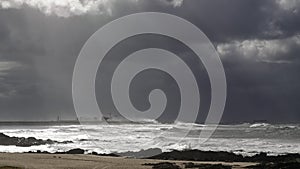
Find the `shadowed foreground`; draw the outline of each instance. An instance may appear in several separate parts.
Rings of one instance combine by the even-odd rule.
[[[169,165],[162,162],[168,162],[173,163],[183,169],[188,162],[189,161],[174,161],[160,160],[142,159],[138,159],[119,157],[107,157],[90,155],[72,154],[43,154],[11,153],[0,153],[0,169],[67,169],[65,168],[72,169],[147,169],[156,168],[158,169]],[[245,162],[241,163],[222,163],[223,165],[228,166],[234,166],[231,168],[236,169],[243,168],[251,165],[255,165],[255,163],[250,163]],[[222,162],[192,162],[195,164],[219,164]],[[154,165],[161,163],[163,165]]]

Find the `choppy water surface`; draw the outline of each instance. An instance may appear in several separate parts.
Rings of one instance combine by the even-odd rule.
[[[69,150],[75,148],[80,148],[101,153],[106,153],[132,151],[138,151],[142,149],[155,148],[160,148],[164,151],[175,149],[179,150],[192,148],[194,149],[220,151],[229,151],[246,155],[252,155],[262,151],[271,154],[300,153],[300,125],[295,124],[273,125],[263,123],[259,124],[222,125],[219,126],[212,137],[205,143],[199,144],[199,132],[203,129],[204,125],[184,123],[170,124],[148,123],[146,124],[128,124],[98,125],[71,125],[49,126],[0,126],[0,132],[9,136],[26,137],[34,137],[40,139],[49,139],[59,141],[73,141],[73,143],[67,144],[57,144],[26,147],[6,146],[0,146],[0,152],[23,152],[40,150],[52,152]],[[183,138],[182,137],[183,133],[190,133]]]

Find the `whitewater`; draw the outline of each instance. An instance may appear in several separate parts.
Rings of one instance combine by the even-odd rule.
[[[21,152],[36,151],[61,152],[76,148],[84,149],[88,152],[109,153],[146,150],[152,148],[159,148],[164,151],[191,149],[197,149],[206,151],[210,150],[215,151],[226,151],[244,155],[253,155],[261,152],[265,152],[272,155],[291,153],[300,153],[300,124],[268,124],[264,123],[252,124],[247,123],[234,125],[219,125],[210,139],[203,143],[199,143],[199,134],[204,129],[204,125],[188,123],[164,124],[157,123],[137,124],[119,124],[111,124],[107,125],[103,124],[85,125],[22,125],[0,126],[0,132],[9,136],[22,137],[34,137],[38,139],[49,139],[59,141],[71,141],[74,143],[62,144],[60,143],[45,145],[25,147],[11,146],[4,146],[0,145],[0,152]],[[205,129],[210,129],[207,125]]]

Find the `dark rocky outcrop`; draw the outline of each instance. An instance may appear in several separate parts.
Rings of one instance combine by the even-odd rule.
[[[37,139],[33,137],[27,137],[29,138],[21,137],[11,137],[6,135],[2,133],[0,133],[0,145],[13,145],[17,146],[26,147],[37,145],[53,144],[56,143],[64,143],[62,144],[72,143],[71,141],[67,141],[61,142],[55,141],[48,139],[47,140]]]
[[[231,166],[219,164],[195,164],[190,162],[188,163],[184,163],[184,168],[188,168],[210,169],[230,169],[233,167]],[[152,166],[152,169],[181,169],[181,167],[177,165],[176,164],[176,163],[165,162],[162,162],[158,163],[147,163],[142,165]]]
[[[179,166],[174,163],[166,162],[162,162],[158,163],[147,163],[143,165],[152,166],[152,169],[181,169]]]
[[[243,161],[243,159],[244,159],[242,155],[237,155],[233,153],[227,152],[220,152],[206,151],[194,150],[190,150],[180,151],[174,150],[171,152],[166,152],[149,158],[152,159],[172,160],[177,160],[196,161],[230,161],[228,162],[237,161]]]
[[[290,162],[273,162],[263,163],[253,166],[249,166],[246,168],[251,169],[299,169],[300,167],[300,162],[294,161]]]
[[[124,156],[138,158],[145,158],[149,157],[159,154],[163,153],[162,152],[162,150],[158,148],[151,148],[151,149],[136,151],[138,152],[131,151],[119,153],[114,153],[119,155],[121,156]]]
[[[250,166],[246,168],[253,169],[300,169],[300,154],[291,154],[281,155],[275,156],[267,155],[267,153],[262,153],[252,156],[243,156],[228,152],[217,152],[207,151],[193,150],[177,151],[175,150],[171,152],[167,152],[151,157],[151,159],[175,160],[199,161],[213,161],[236,162],[252,162],[259,163],[258,165]],[[213,165],[206,164],[202,164],[186,163],[184,168],[190,168],[213,169],[229,169],[232,167],[230,166],[223,165],[219,164]]]
[[[249,156],[244,157],[244,161],[251,162],[283,162],[296,161],[300,161],[300,154],[289,154],[273,156],[269,155],[268,157],[267,153],[262,153],[252,156],[249,157]]]
[[[83,149],[77,148],[73,149],[72,149],[65,152],[56,152],[52,153],[47,151],[39,151],[41,150],[35,151],[30,151],[26,153],[32,153],[32,154],[36,153],[41,154],[87,154],[92,155],[103,156],[118,157],[119,157],[119,155],[111,153],[109,154],[104,154],[95,152],[89,153],[84,153],[87,152]]]
[[[68,151],[65,152],[65,154],[84,154],[85,150],[77,148],[78,149],[72,149]]]
[[[90,153],[92,155],[103,156],[116,157],[120,157],[120,155],[113,153],[105,154],[94,152]]]
[[[219,164],[195,164],[190,162],[188,163],[184,163],[184,168],[194,168],[209,169],[232,169],[232,166],[225,165]]]
[[[281,162],[296,161],[300,161],[300,154],[290,154],[274,156],[270,156],[265,153],[261,153],[253,156],[244,156],[240,155],[229,152],[221,152],[223,151],[217,152],[209,151],[193,150],[189,150],[179,151],[175,150],[170,152],[165,152],[161,154],[150,157],[150,159],[174,160],[198,161],[214,161],[235,162],[258,162],[262,163],[273,162]]]

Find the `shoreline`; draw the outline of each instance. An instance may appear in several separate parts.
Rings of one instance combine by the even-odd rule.
[[[123,121],[118,120],[114,121],[106,121],[104,122],[100,120],[85,120],[87,121],[81,120],[62,120],[56,121],[58,120],[41,121],[35,120],[37,121],[0,121],[0,126],[21,126],[25,125],[25,126],[29,125],[40,126],[47,125],[51,126],[60,125],[82,125],[81,122],[85,125],[105,124],[143,124],[152,123],[154,122],[142,121],[139,122]],[[231,125],[256,124],[260,124],[279,125],[299,125],[299,122],[291,122],[287,123],[281,122],[273,122],[262,120],[256,120],[258,121],[253,121],[233,122],[223,122],[216,124],[206,124],[209,125]],[[198,123],[194,123],[194,124],[199,125],[205,125],[203,121]],[[166,123],[156,122],[159,124],[176,124],[174,123]]]
[[[45,145],[59,144],[63,145],[64,144],[69,144],[69,143],[73,144],[74,142],[69,140],[63,141],[58,141],[49,139],[45,140],[41,139],[38,139],[34,137],[21,137],[9,136],[3,133],[0,133],[0,146],[6,146],[27,147]],[[229,156],[234,159],[239,159],[239,161],[244,161],[243,156],[247,158],[251,158],[251,156],[261,155],[257,157],[266,158],[266,156],[271,156],[274,158],[278,156],[293,154],[294,155],[299,153],[293,153],[291,152],[289,153],[273,154],[269,152],[259,151],[251,153],[252,154],[242,155],[244,153],[240,153],[229,151],[225,151],[219,150],[221,151],[207,150],[200,150],[196,149],[195,152],[203,156],[203,155],[207,155],[211,156],[212,153],[215,156],[219,154],[223,154],[225,156]],[[167,151],[163,151],[163,150],[157,147],[158,148],[141,149],[138,151],[116,152],[111,152],[109,153],[121,156],[131,156],[137,158],[150,157],[158,155],[163,154],[167,155],[172,149]],[[59,150],[53,151],[42,150],[38,149],[25,151],[12,151],[12,153],[33,153],[58,154],[65,154],[69,150],[71,150],[78,147],[73,146],[60,152]],[[79,148],[81,153],[75,153],[78,154],[83,154],[84,152],[88,152],[92,154],[99,155],[105,155],[92,150],[84,150],[84,148]],[[174,149],[173,152],[179,152],[183,153],[185,150],[178,150]],[[3,150],[2,150],[2,152],[8,152]],[[158,158],[164,158],[163,156]]]
[[[206,165],[224,167],[224,169],[229,167],[235,169],[240,169],[244,168],[248,166],[253,166],[259,163],[247,162],[207,162],[201,161],[195,162],[196,161],[175,160],[177,161],[171,160],[143,159],[139,159],[122,157],[100,156],[88,154],[50,154],[28,153],[0,153],[0,168],[11,169],[29,169],[33,168],[46,169],[58,168],[79,169],[95,169],[99,169],[103,168],[108,169],[150,169],[154,167],[158,169],[167,166],[183,168],[187,166],[201,166]]]
[[[127,156],[123,152],[123,155],[117,154],[99,154],[94,152],[87,154],[85,150],[81,149],[73,149],[68,151],[52,153],[37,151],[39,152],[16,153],[0,153],[0,169],[7,169],[44,168],[46,169],[55,168],[67,168],[71,169],[88,168],[103,168],[107,169],[111,168],[136,169],[140,168],[142,169],[146,168],[161,169],[168,167],[176,169],[187,168],[202,168],[212,169],[216,168],[221,169],[241,169],[246,168],[250,169],[267,168],[274,169],[282,167],[289,168],[300,168],[300,154],[290,154],[273,156],[269,156],[265,153],[261,153],[253,156],[243,156],[228,152],[207,151],[195,150],[188,150],[180,151],[174,150],[170,152],[165,152],[151,157],[139,158],[132,156]]]

